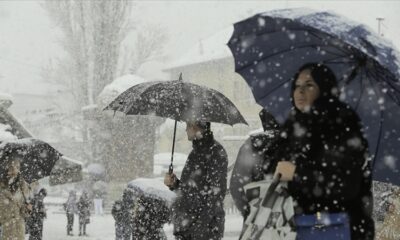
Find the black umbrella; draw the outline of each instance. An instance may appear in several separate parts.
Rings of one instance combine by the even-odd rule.
[[[64,155],[60,157],[58,161],[55,164],[49,176],[49,183],[51,186],[64,184],[69,183],[78,182],[82,181],[83,178],[82,173],[82,163],[73,159],[69,158]]]
[[[26,139],[22,139],[6,142],[0,143],[0,176],[3,178],[8,171],[6,168],[7,164],[6,163],[16,158],[21,161],[21,173],[24,180],[30,183],[50,175],[51,172],[56,162],[62,154],[52,147],[47,143],[37,139],[28,138]]]
[[[172,150],[170,171],[172,171],[173,154],[175,143],[176,127],[177,121],[193,122],[198,121],[222,123],[232,125],[239,123],[248,124],[233,103],[221,93],[213,89],[204,86],[200,86],[192,83],[182,81],[182,75],[179,80],[169,81],[163,81],[149,82],[138,84],[130,88],[121,94],[103,110],[119,111],[129,115],[150,115],[169,118],[175,120],[173,143]]]

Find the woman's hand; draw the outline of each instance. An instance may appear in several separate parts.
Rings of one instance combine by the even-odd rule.
[[[292,181],[294,176],[294,174],[296,167],[294,164],[288,161],[283,161],[285,160],[278,162],[274,175],[277,175],[279,172],[281,175],[281,181]]]

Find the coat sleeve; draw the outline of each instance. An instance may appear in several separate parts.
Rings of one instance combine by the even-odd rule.
[[[207,166],[206,176],[206,180],[207,184],[203,190],[206,197],[206,201],[208,206],[216,206],[221,207],[223,206],[218,206],[224,199],[226,193],[227,187],[227,170],[228,160],[226,151],[221,147],[220,147],[213,151],[211,156],[212,160],[211,166]]]
[[[358,118],[352,112],[344,111],[339,117],[341,124],[336,125],[336,129],[330,129],[334,137],[322,146],[324,149],[321,154],[317,155],[315,161],[306,161],[296,166],[294,181],[289,183],[292,195],[302,195],[310,200],[318,198],[323,201],[338,201],[345,202],[354,200],[359,194],[361,184],[363,177],[363,166],[366,162],[368,158],[367,153],[367,143],[361,132],[361,128]]]

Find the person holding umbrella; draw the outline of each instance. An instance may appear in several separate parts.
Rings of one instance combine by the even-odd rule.
[[[240,123],[248,124],[233,103],[225,96],[214,89],[188,82],[184,82],[181,74],[178,80],[140,83],[130,88],[121,94],[104,109],[122,112],[128,115],[148,115],[169,118],[175,120],[170,167],[169,172],[165,177],[164,183],[177,193],[177,197],[172,209],[175,236],[179,239],[221,239],[224,231],[224,218],[223,201],[226,191],[227,169],[227,156],[223,147],[215,141],[210,128],[210,122],[222,123],[232,125]],[[189,141],[193,141],[193,149],[189,156],[182,173],[180,181],[173,173],[173,161],[177,121],[183,121],[187,123],[186,131]]]
[[[226,193],[227,185],[227,166],[228,162],[227,155],[221,144],[214,140],[213,134],[210,128],[210,122],[187,122],[186,133],[187,131],[188,140],[193,142],[193,149],[190,154],[182,172],[181,179],[178,179],[174,173],[166,173],[164,183],[172,190],[176,192],[177,197],[172,207],[172,221],[174,225],[174,234],[176,239],[183,240],[197,240],[222,239],[224,231],[224,221],[225,213],[223,207],[223,201]]]
[[[29,192],[27,183],[25,181],[21,176],[20,171],[20,159],[13,157],[9,157],[0,164],[0,224],[2,228],[2,240],[25,240],[25,218],[29,216],[29,214],[32,210],[32,205],[26,202],[26,196]]]
[[[338,95],[337,81],[331,69],[324,65],[311,63],[303,66],[293,78],[291,92],[293,108],[283,127],[281,135],[283,139],[274,159],[278,161],[275,174],[281,173],[283,181],[288,181],[289,194],[297,201],[296,215],[314,215],[324,211],[329,214],[338,213],[345,213],[350,218],[351,240],[365,240],[374,239],[374,222],[372,218],[372,208],[373,204],[371,182],[372,184],[371,168],[368,153],[368,144],[363,135],[361,122],[357,114],[347,105],[339,100]]]

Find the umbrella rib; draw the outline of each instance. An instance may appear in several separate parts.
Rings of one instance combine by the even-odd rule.
[[[333,47],[338,50],[342,53],[347,55],[351,53],[351,50],[348,52],[344,50],[346,49],[340,48],[332,44],[327,45],[325,46],[329,46]],[[309,33],[315,37],[322,41],[325,40],[322,37],[318,36],[317,31],[318,30],[310,30]],[[334,36],[332,36],[332,35],[325,32],[322,32],[327,35],[331,38],[334,38],[339,40],[343,42],[343,44],[350,45]]]
[[[361,77],[360,84],[360,89],[361,89],[359,97],[355,107],[355,110],[357,110],[361,101],[361,99],[364,93],[365,88],[363,86],[363,77],[367,77],[366,75],[366,71],[365,68]]]
[[[368,71],[371,76],[376,79],[378,83],[380,82],[384,82],[390,86],[391,88],[392,89],[398,93],[400,92],[400,90],[395,87],[391,81],[384,81],[382,77],[381,76],[386,74],[386,72],[378,68],[376,68],[374,69],[378,71],[381,70],[381,72],[381,74],[377,75],[374,73],[376,72]],[[400,105],[400,100],[396,98],[389,93],[388,96],[398,105]]]
[[[265,98],[266,97],[267,97],[277,89],[279,88],[283,85],[290,81],[291,79],[289,78],[288,80],[284,81],[277,86],[276,86],[271,90],[269,91],[264,95],[260,98],[260,100]]]
[[[384,117],[384,111],[380,108],[379,128],[379,132],[375,149],[374,157],[373,162],[373,167],[374,167],[378,153],[381,140],[383,125],[384,120],[383,115]],[[365,69],[366,75],[366,76],[372,87],[374,91],[378,98],[381,97],[380,94],[380,93],[376,88],[376,87],[372,82],[371,78],[368,78],[368,74],[371,73],[368,69]],[[372,74],[371,75],[372,77]]]

